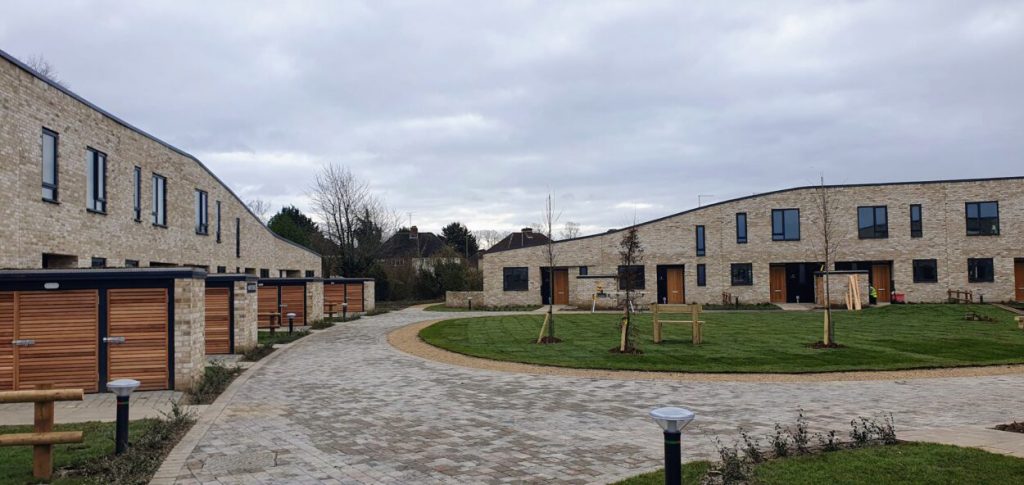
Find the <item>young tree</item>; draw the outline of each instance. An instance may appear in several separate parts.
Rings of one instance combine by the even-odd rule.
[[[446,240],[447,244],[453,248],[458,254],[468,259],[470,257],[474,255],[478,252],[479,248],[476,238],[468,229],[467,227],[459,222],[453,222],[442,228],[442,235]]]
[[[578,237],[580,234],[580,224],[572,221],[569,221],[565,223],[560,235],[562,239],[572,239]]]
[[[550,281],[549,288],[549,300],[548,311],[546,316],[547,322],[547,334],[544,338],[540,339],[540,343],[556,343],[560,341],[555,335],[555,322],[553,310],[554,300],[554,272],[556,264],[556,253],[553,237],[553,228],[560,215],[554,213],[553,195],[549,192],[546,202],[545,208],[542,214],[543,224],[543,230],[548,239],[545,250],[545,254]]]
[[[841,240],[835,217],[838,212],[837,199],[832,196],[832,188],[825,185],[823,175],[820,184],[815,190],[815,207],[818,218],[817,231],[819,250],[824,263],[823,280],[824,278],[825,320],[823,342],[825,346],[836,346],[835,334],[830,293],[830,274],[834,265],[841,246]]]
[[[644,251],[635,222],[625,231],[619,245],[620,263],[624,269],[619,276],[620,283],[626,294],[624,304],[622,321],[625,325],[623,342],[615,349],[624,353],[640,353],[636,345],[635,327],[632,317],[631,309],[636,307],[636,290],[639,285],[636,272],[631,271],[633,267],[642,264]]]

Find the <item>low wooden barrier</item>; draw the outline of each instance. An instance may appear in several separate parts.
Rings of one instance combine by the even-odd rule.
[[[949,303],[973,303],[973,292],[968,290],[957,290],[949,289],[947,292],[948,298]]]
[[[671,323],[690,324],[692,328],[692,344],[697,345],[702,344],[702,327],[705,322],[699,319],[703,307],[699,304],[674,305],[670,304],[652,304],[653,318],[653,325],[654,343],[662,343],[662,328],[664,323]],[[681,314],[689,313],[691,316],[691,320],[666,320],[661,317],[662,313],[668,314],[672,313]]]
[[[85,392],[81,389],[48,389],[41,385],[38,390],[10,391],[0,392],[0,403],[24,403],[31,402],[35,404],[34,421],[34,432],[0,435],[0,446],[33,446],[33,476],[38,479],[50,480],[53,467],[52,446],[56,444],[79,443],[83,442],[83,433],[79,431],[53,432],[54,418],[54,401],[81,401]]]

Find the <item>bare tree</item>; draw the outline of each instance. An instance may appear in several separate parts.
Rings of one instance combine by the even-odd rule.
[[[835,216],[838,212],[837,201],[832,195],[833,188],[826,186],[822,175],[819,187],[815,188],[815,206],[818,217],[817,234],[820,238],[819,243],[819,249],[824,265],[823,271],[825,308],[825,325],[823,339],[824,346],[835,346],[834,324],[830,294],[830,275],[841,246],[841,241]]]
[[[555,324],[553,311],[555,288],[555,279],[556,254],[553,233],[553,228],[560,215],[554,212],[553,196],[550,192],[547,197],[545,208],[542,214],[543,226],[544,233],[548,238],[545,254],[546,260],[548,264],[549,286],[549,301],[547,317],[547,336],[541,340],[541,343],[556,343],[561,341],[555,337]]]
[[[272,206],[269,202],[259,198],[255,198],[246,202],[246,204],[260,220],[266,224],[268,220],[269,215],[273,213]]]
[[[561,239],[572,239],[578,237],[580,233],[580,224],[572,221],[567,221],[563,227],[560,236]]]
[[[617,350],[624,353],[639,353],[636,343],[635,326],[633,322],[631,309],[636,307],[636,290],[638,286],[637,275],[632,269],[636,266],[642,264],[644,249],[639,237],[635,220],[634,224],[625,231],[619,245],[620,263],[624,269],[623,274],[619,274],[620,284],[626,294],[623,311],[622,322],[624,324],[622,340]]]
[[[375,259],[379,242],[385,240],[396,231],[399,224],[399,215],[385,205],[384,201],[373,193],[366,182],[359,179],[346,167],[330,164],[322,167],[316,175],[310,194],[312,201],[312,210],[318,217],[326,238],[339,247],[344,267],[353,270],[363,269],[371,260]]]
[[[70,86],[60,79],[56,69],[50,62],[40,55],[33,55],[26,60],[25,63],[27,65],[39,74],[53,82],[66,88]]]
[[[489,249],[509,235],[510,231],[502,231],[490,229],[482,230],[472,231],[479,244],[479,247],[483,250]]]

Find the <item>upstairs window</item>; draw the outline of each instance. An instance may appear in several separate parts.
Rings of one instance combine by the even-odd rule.
[[[968,282],[994,282],[994,266],[992,258],[970,258],[968,261]]]
[[[922,209],[920,204],[910,205],[910,233],[912,238],[919,238],[923,236],[922,215]]]
[[[619,290],[625,290],[628,288],[632,290],[641,290],[645,289],[645,269],[643,265],[633,265],[627,266],[619,265],[618,271]]]
[[[800,220],[799,209],[772,209],[772,241],[796,241],[800,240]]]
[[[43,128],[42,133],[42,196],[43,200],[51,202],[57,202],[58,198],[58,136],[56,132]]]
[[[507,267],[503,269],[503,291],[528,291],[528,267]]]
[[[922,260],[913,260],[913,283],[935,283],[938,281],[937,270],[937,260],[933,259],[926,259]]]
[[[999,235],[999,213],[998,202],[968,202],[966,205],[966,234],[969,236],[978,236]]]
[[[166,178],[157,174],[153,174],[152,181],[152,223],[157,226],[163,227],[167,227],[166,196]]]
[[[197,189],[195,192],[195,226],[196,234],[204,235],[208,235],[208,196],[207,192]]]
[[[220,244],[222,240],[221,221],[221,201],[217,200],[216,203],[216,242]]]
[[[98,213],[106,213],[106,154],[88,147],[87,152],[87,210]]]
[[[736,214],[736,242],[739,244],[743,244],[747,243],[747,214],[742,212]]]
[[[735,263],[731,265],[731,282],[732,286],[748,286],[753,285],[752,263]]]
[[[140,167],[136,166],[133,170],[133,219],[137,222],[141,222],[141,173],[142,171]]]
[[[701,287],[706,286],[706,265],[702,263],[697,265],[696,270],[696,282],[697,286]]]
[[[236,218],[235,223],[236,221],[235,228],[236,258],[240,258],[241,252],[240,244],[241,240],[240,229],[240,218]]]
[[[696,246],[696,256],[705,256],[706,252],[705,230],[705,226],[701,225],[697,225],[695,228]]]
[[[269,278],[270,276],[270,270],[268,269],[260,269],[260,278]]]
[[[858,234],[860,239],[867,239],[888,238],[887,206],[864,206],[858,208]]]

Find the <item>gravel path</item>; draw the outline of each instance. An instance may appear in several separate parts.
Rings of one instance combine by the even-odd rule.
[[[645,416],[652,407],[677,404],[693,409],[699,416],[683,438],[685,459],[711,458],[716,436],[729,443],[742,427],[758,435],[768,434],[775,422],[791,423],[800,407],[815,429],[836,428],[845,433],[851,417],[892,412],[900,429],[963,426],[988,427],[1015,418],[1024,389],[1024,374],[963,377],[814,382],[719,382],[628,379],[522,373],[458,366],[414,356],[393,348],[386,340],[391,331],[417,322],[476,315],[468,312],[450,316],[410,309],[346,323],[299,341],[268,365],[257,370],[232,397],[191,454],[179,483],[605,483],[658,467],[662,456],[660,430]]]

